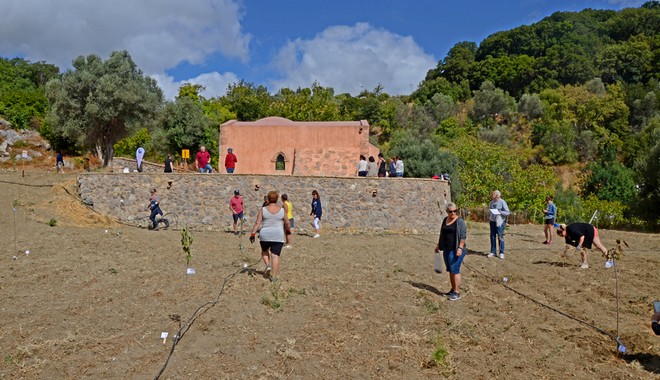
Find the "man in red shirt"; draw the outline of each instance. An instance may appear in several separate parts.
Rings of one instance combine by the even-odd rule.
[[[233,154],[233,150],[232,148],[228,148],[227,150],[227,154],[225,158],[225,166],[227,173],[231,173],[230,174],[234,172],[236,163],[237,163],[237,159],[236,155]]]
[[[234,196],[230,200],[229,204],[233,219],[233,226],[234,234],[238,234],[237,227],[238,220],[240,219],[242,220],[244,216],[243,212],[244,210],[243,200],[240,194],[239,190],[234,190]]]
[[[199,151],[196,155],[196,168],[202,173],[212,173],[212,168],[210,162],[211,157],[208,151],[207,152],[205,146],[201,146]]]

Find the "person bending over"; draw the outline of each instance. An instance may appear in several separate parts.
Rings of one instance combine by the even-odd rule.
[[[585,269],[589,268],[587,260],[587,253],[581,248],[591,249],[594,244],[603,254],[607,254],[607,250],[600,241],[598,234],[598,230],[593,225],[586,223],[573,223],[568,225],[560,224],[557,230],[558,235],[565,238],[566,244],[576,247],[576,250],[580,253],[582,261],[581,269]],[[610,268],[614,264],[610,259],[605,264],[606,268]]]

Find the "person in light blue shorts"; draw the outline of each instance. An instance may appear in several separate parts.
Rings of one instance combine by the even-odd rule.
[[[460,268],[467,252],[466,243],[466,225],[463,219],[458,216],[457,206],[450,202],[446,206],[447,215],[442,223],[438,243],[435,249],[436,254],[442,251],[447,272],[448,271],[452,288],[448,293],[445,293],[449,300],[457,300],[461,298],[460,293],[461,277],[460,272]]]
[[[557,210],[556,206],[553,202],[553,197],[549,195],[546,199],[547,207],[543,210],[544,216],[544,228],[545,240],[542,244],[552,244],[552,228],[556,221],[556,216]]]

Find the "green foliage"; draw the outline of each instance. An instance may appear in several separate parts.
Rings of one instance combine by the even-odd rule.
[[[511,147],[512,143],[511,133],[507,125],[496,125],[491,128],[487,128],[483,127],[479,129],[477,134],[478,138],[484,141],[494,144],[501,145],[507,147]]]
[[[324,88],[315,82],[311,89],[305,88],[296,90],[295,92],[287,88],[282,89],[273,97],[273,101],[270,105],[269,114],[283,117],[297,121],[330,121],[339,120],[340,111],[338,103],[335,99],[333,88]]]
[[[637,204],[635,209],[638,215],[645,217],[656,229],[660,224],[660,193],[660,118],[655,118],[649,125],[645,131],[648,136],[650,148],[647,153],[640,156],[635,165],[640,188],[639,195],[639,204]]]
[[[414,103],[409,103],[407,104],[400,104],[395,110],[395,121],[399,128],[406,130],[415,136],[420,139],[428,138],[437,127],[437,123],[436,122],[423,106],[419,106]]]
[[[471,116],[475,121],[484,122],[485,125],[490,125],[498,114],[509,113],[515,111],[515,100],[501,89],[495,87],[493,83],[489,81],[485,81],[480,87],[480,89],[474,93],[474,106],[471,112]]]
[[[48,223],[49,226],[53,227],[57,226],[57,220],[53,218],[51,218]]]
[[[262,304],[276,310],[280,309],[282,305],[282,297],[279,293],[277,289],[271,289],[271,297],[265,296],[267,295],[262,296],[261,301]]]
[[[536,204],[542,204],[546,196],[551,194],[556,182],[552,168],[534,164],[523,167],[514,151],[498,145],[492,144],[469,136],[456,140],[453,145],[454,153],[459,157],[459,174],[464,192],[460,202],[467,207],[476,207],[485,205],[489,202],[491,192],[496,189],[501,191],[511,210],[520,210],[527,209]]]
[[[256,86],[253,84],[242,80],[238,83],[228,85],[227,93],[223,98],[225,103],[228,107],[230,112],[236,115],[237,119],[241,121],[254,121],[269,116],[270,95],[265,87],[260,85]]]
[[[50,116],[53,132],[75,141],[89,149],[99,148],[105,167],[110,163],[114,155],[114,144],[119,140],[129,135],[131,131],[145,124],[155,113],[162,103],[163,96],[154,79],[144,75],[137,67],[128,53],[115,51],[105,62],[98,55],[80,56],[73,61],[73,70],[65,73],[61,79],[50,80],[47,85],[47,93],[52,106]]]
[[[151,138],[147,128],[143,128],[136,131],[131,135],[117,142],[114,146],[115,155],[122,156],[134,157],[137,149],[140,147],[145,147],[149,142]]]
[[[558,223],[570,224],[570,223],[586,221],[582,215],[582,200],[576,192],[570,188],[564,190],[561,184],[557,184],[553,200],[558,210],[556,219]],[[588,223],[590,215],[586,220]]]
[[[180,86],[178,94],[178,98],[184,97],[188,97],[194,102],[200,102],[203,97],[199,94],[206,88],[202,85],[198,84],[185,83]]]
[[[550,163],[555,165],[566,164],[576,163],[578,158],[578,153],[575,148],[576,142],[576,132],[572,125],[566,121],[550,120],[544,123],[534,124],[533,137],[534,142],[542,147],[542,156]]]
[[[202,105],[189,97],[179,97],[173,102],[168,102],[161,113],[154,131],[150,145],[150,149],[162,153],[178,154],[183,149],[189,149],[193,152],[204,144],[215,162],[217,156],[218,130],[219,126],[214,124],[204,113]]]
[[[449,147],[454,140],[455,140],[468,135],[472,131],[472,123],[462,124],[458,117],[453,116],[440,122],[433,135],[434,141],[439,141],[441,146]]]
[[[609,201],[600,199],[593,195],[589,195],[582,201],[582,220],[588,222],[595,211],[598,210],[598,214],[594,220],[593,224],[601,228],[609,228],[624,225],[625,223],[625,214],[628,208],[625,205],[618,201]]]
[[[435,363],[439,366],[443,366],[447,364],[446,361],[449,353],[445,347],[441,335],[436,336],[436,345],[435,343],[436,348],[432,356]]]
[[[189,231],[187,227],[184,227],[181,232],[181,243],[183,252],[186,256],[185,257],[186,261],[186,265],[189,266],[192,258],[191,246],[193,242],[193,236],[191,231]]]
[[[212,122],[213,126],[218,126],[225,122],[237,118],[236,114],[231,111],[228,106],[224,105],[220,100],[213,98],[211,99],[204,99],[202,102],[202,108],[207,118]]]
[[[48,101],[45,94],[44,85],[49,79],[57,77],[59,70],[56,66],[42,62],[32,63],[23,59],[17,58],[10,59],[0,58],[0,116],[10,122],[13,128],[18,129],[39,128],[48,109]]]
[[[457,157],[452,153],[444,149],[440,149],[428,139],[420,140],[409,132],[396,132],[392,139],[388,155],[395,155],[403,158],[405,166],[405,176],[424,178],[430,178],[436,174],[448,173],[452,181],[451,191],[452,199],[460,198],[462,186],[458,170],[459,163]]]
[[[523,94],[520,99],[518,103],[518,111],[525,116],[530,119],[536,119],[544,115],[544,107],[538,94]]]
[[[630,205],[635,200],[637,193],[633,170],[628,168],[616,161],[601,160],[588,166],[589,172],[584,181],[582,188],[583,195],[587,196],[592,195],[603,201],[615,201],[625,205]]]
[[[579,197],[577,193],[570,189],[565,190],[558,186],[555,194],[554,201],[557,206],[558,211],[557,222],[568,224],[578,222],[589,222],[596,211],[598,211],[592,224],[602,228],[608,228],[624,226],[629,224],[625,215],[628,209],[625,205],[618,201],[608,201],[599,199],[593,195],[589,195],[583,199]]]

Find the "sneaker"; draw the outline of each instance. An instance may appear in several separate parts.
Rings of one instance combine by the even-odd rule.
[[[292,247],[292,246],[288,244],[283,247],[286,249],[291,249]]]
[[[590,266],[586,263],[583,263],[580,268],[583,269],[588,269],[589,267]]]
[[[545,241],[541,244],[546,244],[546,245],[551,243],[547,241]]]
[[[267,277],[269,275],[272,269],[273,268],[269,265],[267,265],[264,271],[264,273]]]
[[[459,300],[461,297],[459,293],[458,293],[455,292],[448,295],[447,298],[451,301]]]
[[[280,280],[276,277],[271,277],[270,281],[272,282],[270,283],[275,283],[279,281]]]
[[[320,233],[319,235],[318,233],[314,235],[313,238],[320,238]]]
[[[451,289],[451,290],[445,293],[442,293],[443,296],[448,296],[452,294],[457,293],[452,290],[454,289]]]
[[[613,260],[607,260],[605,263],[605,268],[608,269],[613,267],[614,265],[614,264]]]
[[[503,253],[500,253],[499,256],[499,258],[503,260],[505,257]]]
[[[492,258],[496,256],[495,255],[494,253],[490,253],[489,255],[488,253],[488,258]]]

